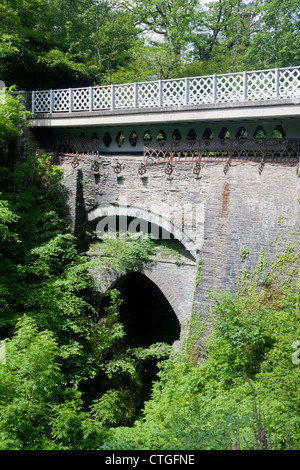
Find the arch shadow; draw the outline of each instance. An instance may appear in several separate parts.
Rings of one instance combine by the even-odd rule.
[[[148,347],[154,343],[163,342],[171,345],[180,338],[180,334],[181,330],[179,321],[170,303],[157,285],[144,274],[139,272],[130,272],[122,276],[112,283],[108,290],[116,289],[120,292],[120,296],[122,303],[119,308],[119,320],[123,324],[126,335],[125,339],[127,347]],[[105,309],[108,305],[110,299],[105,295],[100,303],[99,315],[104,315]]]

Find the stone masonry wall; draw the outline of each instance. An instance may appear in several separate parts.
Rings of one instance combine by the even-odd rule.
[[[150,211],[159,211],[167,217],[171,214],[177,224],[184,232],[187,225],[191,236],[195,243],[195,256],[186,258],[186,267],[160,263],[145,269],[145,273],[159,285],[183,323],[190,317],[192,307],[204,317],[210,303],[207,293],[211,288],[234,289],[237,277],[241,274],[242,269],[252,269],[256,267],[261,249],[271,261],[286,242],[295,245],[296,234],[299,229],[299,180],[293,167],[267,163],[259,176],[257,164],[245,163],[232,164],[225,176],[222,164],[203,164],[199,178],[194,177],[191,163],[176,163],[170,179],[165,173],[163,165],[152,165],[142,179],[138,173],[138,167],[143,158],[136,156],[101,156],[102,165],[98,174],[91,170],[92,159],[82,159],[77,169],[72,169],[69,162],[65,159],[65,185],[74,190],[68,202],[71,206],[70,217],[75,219],[73,225],[83,236],[85,225],[96,224],[97,208],[107,205],[116,207],[127,205]],[[201,259],[201,282],[195,288],[196,262]],[[117,160],[125,166],[118,178],[113,167]],[[241,255],[243,251],[250,254],[244,259]],[[77,183],[76,195],[74,191],[75,179]],[[176,220],[176,210],[180,220]]]

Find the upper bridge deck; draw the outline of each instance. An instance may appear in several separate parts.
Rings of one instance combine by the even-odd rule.
[[[32,116],[31,120],[33,127],[65,127],[139,125],[148,124],[225,120],[294,118],[300,116],[300,67],[291,67],[265,70],[185,78],[103,86],[68,89],[32,91]]]

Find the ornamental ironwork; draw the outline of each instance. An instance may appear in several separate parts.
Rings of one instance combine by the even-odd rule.
[[[199,161],[197,161],[194,166],[193,171],[193,172],[195,176],[199,176],[201,170],[201,166]]]
[[[124,168],[125,166],[121,163],[118,161],[114,164],[113,170],[114,168],[114,172],[118,175],[120,175],[120,174]]]
[[[138,169],[139,174],[142,176],[147,172],[147,165],[146,167],[145,163],[141,163]]]
[[[56,142],[55,147],[55,151],[58,155],[71,156],[75,155],[80,156],[88,156],[86,155],[95,156],[99,155],[99,139],[75,138],[76,137],[68,139],[62,139]]]
[[[272,138],[251,139],[245,138],[240,139],[204,139],[173,141],[152,141],[144,143],[144,161],[146,165],[160,163],[165,164],[165,170],[167,174],[171,174],[173,170],[173,165],[177,162],[190,162],[194,163],[193,174],[199,174],[202,162],[212,163],[219,162],[224,162],[224,173],[226,173],[233,162],[257,162],[259,171],[261,173],[266,162],[299,165],[300,147],[300,139]]]
[[[91,170],[96,173],[99,172],[100,164],[97,160],[100,156],[99,149],[99,139],[89,139],[82,137],[79,138],[73,137],[71,138],[63,138],[56,140],[49,138],[42,142],[44,150],[51,154],[51,164],[60,165],[64,160],[66,156],[72,158],[71,165],[74,169],[78,167],[81,159],[86,157],[93,158],[93,162],[91,164]]]
[[[59,162],[59,156],[66,157],[66,156],[73,157],[82,157],[86,156],[99,157],[99,139],[89,139],[82,137],[72,137],[70,138],[59,138],[61,139],[47,138],[43,139],[42,143],[42,147],[48,152],[53,154],[53,162]]]
[[[80,163],[78,158],[79,157],[75,156],[71,163],[71,165],[74,169],[78,167]]]
[[[91,166],[91,169],[94,173],[98,173],[100,169],[100,165],[98,161],[94,161]]]

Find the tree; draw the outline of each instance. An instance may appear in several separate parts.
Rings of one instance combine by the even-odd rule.
[[[214,73],[223,73],[240,71],[247,67],[247,52],[251,44],[252,39],[257,29],[258,18],[257,11],[257,0],[253,0],[249,2],[242,0],[217,0],[209,3],[207,9],[197,14],[194,19],[193,24],[193,33],[191,37],[192,48],[191,53],[191,59],[192,63],[187,65],[187,68],[192,68],[197,74]]]
[[[0,150],[6,149],[11,139],[18,137],[20,133],[21,125],[24,124],[24,117],[30,114],[25,108],[21,101],[22,97],[19,95],[16,99],[12,94],[15,89],[13,86],[9,88],[0,90]]]
[[[252,67],[262,68],[285,67],[299,65],[300,55],[300,3],[296,0],[286,0],[282,1],[274,0],[264,0],[258,7],[258,12],[260,21],[256,33],[253,37],[248,53],[248,59]]]
[[[76,0],[4,0],[0,8],[0,52],[1,78],[8,86],[15,85],[22,90],[75,85],[76,83],[89,84],[91,79],[85,59],[85,55],[80,48],[81,43],[85,48],[82,38],[86,35],[80,24],[82,10],[88,6]],[[93,0],[85,0],[90,5]]]
[[[102,83],[111,84],[114,80],[114,74],[121,68],[125,68],[129,67],[132,59],[132,52],[137,43],[137,39],[138,31],[134,24],[131,11],[127,8],[127,4],[120,3],[113,0],[103,0],[95,2],[91,10],[91,18],[93,18],[94,30],[90,36],[95,51],[97,55],[98,68],[97,75],[97,84],[101,85]],[[94,60],[96,59],[94,53]]]
[[[198,4],[197,0],[152,0],[148,1],[140,0],[134,3],[135,6],[133,10],[135,15],[136,21],[148,42],[157,48],[165,50],[165,58],[169,58],[167,66],[160,67],[162,76],[161,78],[167,78],[179,75],[182,64],[186,57],[187,49],[190,39],[192,20]]]

